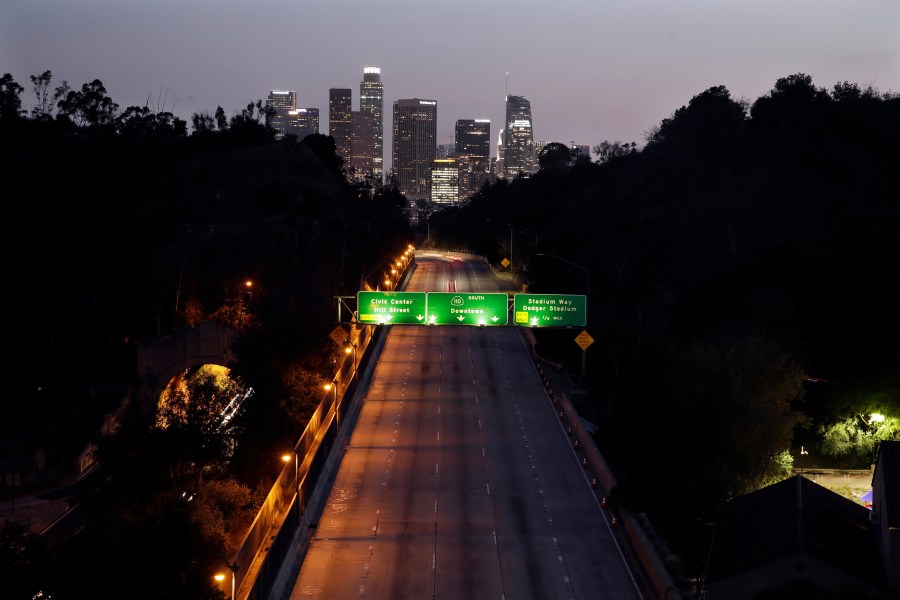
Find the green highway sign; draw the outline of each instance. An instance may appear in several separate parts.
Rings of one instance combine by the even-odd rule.
[[[503,293],[455,292],[428,292],[427,297],[427,323],[434,325],[508,325],[508,295]]]
[[[550,294],[515,294],[513,310],[515,325],[534,327],[586,327],[586,296],[582,295]]]
[[[359,291],[358,294],[357,321],[366,324],[380,324],[384,325],[397,324],[424,324],[426,317],[426,292]]]

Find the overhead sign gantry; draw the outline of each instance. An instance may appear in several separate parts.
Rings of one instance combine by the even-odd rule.
[[[366,324],[389,325],[398,324],[441,325],[505,326],[509,324],[510,301],[506,293],[470,292],[359,291],[357,299],[357,321]],[[513,320],[511,324],[524,327],[586,327],[586,296],[562,294],[515,294],[512,304]]]

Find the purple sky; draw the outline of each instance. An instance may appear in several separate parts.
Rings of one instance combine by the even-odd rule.
[[[0,5],[0,73],[10,72],[25,89],[24,105],[32,105],[29,76],[51,69],[55,85],[66,79],[73,88],[98,77],[122,109],[168,93],[165,108],[188,120],[193,112],[222,105],[229,115],[273,89],[296,89],[299,105],[321,108],[321,131],[327,134],[327,100],[329,87],[352,87],[355,110],[364,65],[380,66],[385,87],[386,162],[390,164],[390,117],[393,99],[417,97],[438,100],[439,143],[450,143],[456,118],[490,118],[494,142],[504,117],[505,74],[509,72],[509,92],[531,100],[536,139],[595,145],[604,140],[643,142],[643,133],[702,91],[714,85],[725,85],[735,97],[753,100],[771,90],[777,78],[800,72],[810,74],[817,86],[829,88],[843,80],[900,92],[900,0],[759,0],[739,3],[727,0],[645,0],[606,2],[599,0],[458,0],[451,2],[399,0],[219,0],[1,0]]]

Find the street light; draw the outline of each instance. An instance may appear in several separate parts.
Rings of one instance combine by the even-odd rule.
[[[348,342],[349,345],[345,347],[344,351],[348,355],[352,355],[352,361],[353,371],[354,377],[357,372],[357,344],[352,342]]]
[[[590,273],[589,269],[570,260],[554,254],[548,253],[537,253],[536,256],[542,256],[551,257],[562,261],[581,270],[585,272],[586,278],[586,283],[585,296],[590,296]]]
[[[284,463],[289,463],[293,458],[294,466],[294,490],[298,489],[298,484],[299,464],[298,466],[299,458],[297,453],[294,449],[289,453],[285,453],[280,457]]]
[[[512,272],[513,264],[513,253],[514,226],[511,224],[497,219],[489,218],[487,220],[502,224],[510,228],[510,255],[509,259],[510,263],[509,268],[510,273]]]
[[[224,561],[231,572],[231,594],[230,596],[231,600],[235,600],[236,586],[236,572],[238,571],[238,567],[235,563],[231,563],[221,555],[220,558]],[[226,574],[222,572],[218,572],[213,576],[215,581],[221,584],[226,579]]]
[[[337,389],[337,379],[335,379],[330,382],[325,384],[323,386],[326,391],[334,391],[333,400],[333,405],[335,414],[335,418],[336,430],[339,429],[339,413]]]

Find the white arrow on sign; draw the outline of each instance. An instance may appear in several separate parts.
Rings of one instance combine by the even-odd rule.
[[[418,321],[422,321],[425,317],[421,315],[417,315],[416,318]]]
[[[461,323],[465,318],[465,317],[461,315],[462,316],[458,316],[457,318]]]
[[[495,315],[496,316],[493,316],[491,320],[495,322],[496,323],[499,319],[499,317]]]

